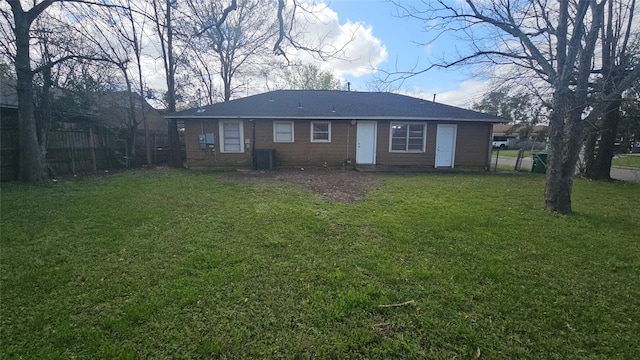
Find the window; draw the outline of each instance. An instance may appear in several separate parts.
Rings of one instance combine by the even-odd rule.
[[[331,122],[311,122],[311,142],[331,142]]]
[[[273,126],[273,142],[294,142],[294,125],[292,121],[284,122],[274,121]]]
[[[219,126],[219,130],[221,135],[220,147],[221,147],[220,151],[224,153],[239,153],[244,152],[243,141],[243,130],[242,121],[221,121]]]
[[[391,123],[390,136],[390,152],[425,152],[426,136],[426,128],[425,124],[405,123]]]

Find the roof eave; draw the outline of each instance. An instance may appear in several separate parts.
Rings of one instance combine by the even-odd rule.
[[[418,117],[396,116],[319,116],[228,116],[186,115],[184,116],[164,116],[168,119],[191,120],[199,120],[214,119],[223,120],[236,119],[241,120],[275,119],[292,120],[364,120],[398,120],[421,121],[462,121],[479,122],[502,123],[506,123],[510,120],[502,119],[491,119],[485,118],[473,119],[463,118],[441,117]]]

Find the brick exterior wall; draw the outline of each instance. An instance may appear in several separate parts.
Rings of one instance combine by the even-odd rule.
[[[241,153],[221,153],[220,147],[219,120],[213,119],[194,120],[185,120],[185,136],[187,164],[191,168],[248,168],[252,167],[251,154],[255,133],[255,149],[276,149],[276,165],[280,167],[326,166],[335,167],[344,165],[348,158],[355,167],[357,125],[353,125],[347,120],[331,120],[331,142],[325,143],[311,142],[311,120],[294,120],[294,143],[274,142],[273,119],[243,120],[244,141],[249,141],[249,146]],[[492,123],[468,122],[427,121],[425,153],[398,153],[389,151],[390,120],[382,120],[377,122],[376,165],[385,166],[411,166],[433,168],[435,160],[437,124],[457,124],[457,132],[455,155],[455,168],[486,168],[490,161],[491,131]],[[201,149],[199,139],[200,133],[215,133],[215,146]]]

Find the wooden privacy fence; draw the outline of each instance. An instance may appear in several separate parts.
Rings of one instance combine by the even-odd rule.
[[[94,129],[90,127],[86,129],[58,129],[49,131],[49,136],[46,157],[50,172],[54,176],[75,175],[126,167],[126,138],[117,132],[107,129]],[[17,128],[0,128],[1,138],[0,150],[1,154],[1,181],[18,180],[19,166],[19,137]],[[166,132],[154,131],[149,131],[151,154],[153,164],[161,164],[166,163],[168,138]],[[135,139],[135,155],[130,160],[130,166],[146,164],[146,156],[144,131],[138,130]]]

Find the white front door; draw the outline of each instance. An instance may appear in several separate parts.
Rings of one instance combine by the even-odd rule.
[[[454,167],[455,149],[456,141],[457,125],[445,124],[439,124],[437,127],[436,146],[435,167]]]
[[[368,121],[358,121],[357,126],[357,137],[356,160],[356,164],[375,164],[376,160],[376,122]]]

